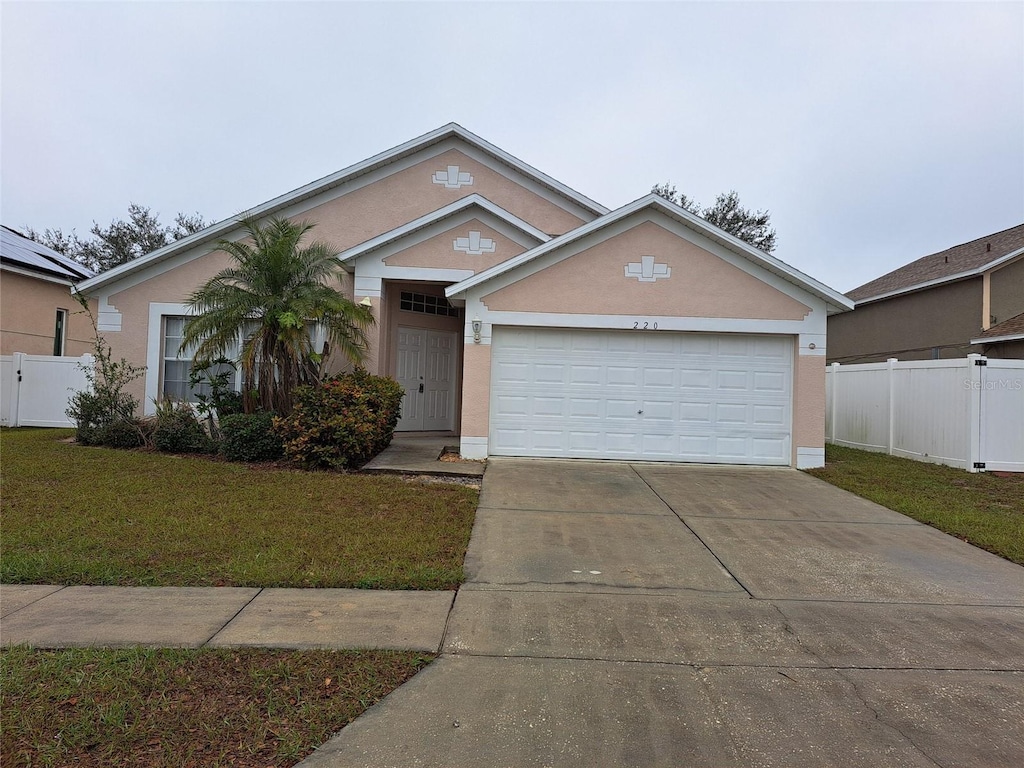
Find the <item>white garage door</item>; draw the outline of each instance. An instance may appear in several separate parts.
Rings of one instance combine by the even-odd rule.
[[[489,451],[493,455],[584,458],[605,458],[747,464],[791,464],[792,337],[631,331],[600,331],[498,327],[493,332]]]

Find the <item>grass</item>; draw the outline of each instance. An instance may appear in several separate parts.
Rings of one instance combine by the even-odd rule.
[[[969,473],[964,470],[844,447],[831,445],[826,447],[826,467],[808,472],[830,483],[920,521],[1014,562],[1024,565],[1024,474]]]
[[[0,579],[5,583],[51,583],[72,585],[322,587],[449,589],[463,581],[462,565],[477,502],[477,491],[462,485],[412,482],[398,477],[304,472],[153,453],[84,447],[64,442],[72,433],[66,430],[18,429],[0,431],[0,492],[4,508]]]
[[[230,766],[245,768],[294,765],[334,733],[423,667],[433,657],[420,653],[385,651],[338,651],[86,649],[46,651],[15,647],[0,652],[1,727],[0,764],[7,766],[134,766],[138,768],[184,768],[188,766]]]

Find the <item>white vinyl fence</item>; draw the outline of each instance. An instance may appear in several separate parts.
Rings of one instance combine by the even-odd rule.
[[[0,425],[9,426],[72,427],[73,423],[69,421],[65,412],[74,392],[85,389],[89,384],[82,366],[93,366],[94,356],[86,354],[79,358],[29,355],[15,352],[13,355],[0,357]]]
[[[990,359],[974,354],[965,359],[914,361],[843,365],[832,363],[826,375],[826,440],[832,443],[977,471],[1003,471],[1024,472],[1024,360]]]

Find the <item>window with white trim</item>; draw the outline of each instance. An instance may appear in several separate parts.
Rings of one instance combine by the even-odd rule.
[[[54,339],[53,350],[53,356],[64,356],[68,310],[59,308],[56,310]]]
[[[161,392],[164,397],[189,402],[198,402],[197,394],[210,395],[210,383],[202,383],[193,387],[189,381],[194,360],[191,350],[182,349],[184,328],[188,318],[184,316],[164,316],[162,381]],[[213,377],[223,371],[232,371],[229,365],[211,366],[210,372]]]

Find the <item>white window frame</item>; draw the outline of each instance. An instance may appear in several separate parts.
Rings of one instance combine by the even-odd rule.
[[[179,303],[162,303],[152,302],[149,306],[149,317],[147,351],[147,371],[145,377],[145,399],[142,412],[146,415],[155,415],[156,403],[163,397],[162,386],[164,355],[164,318],[170,316],[191,317],[193,314],[187,305]],[[320,323],[316,323],[312,333],[315,349],[322,354],[326,337],[326,331]],[[235,375],[235,390],[241,390],[241,371],[239,366]]]

